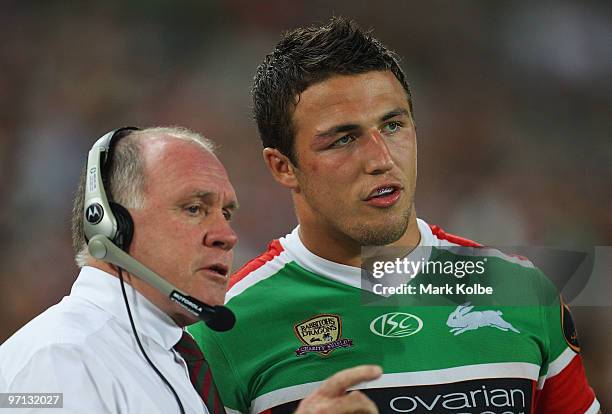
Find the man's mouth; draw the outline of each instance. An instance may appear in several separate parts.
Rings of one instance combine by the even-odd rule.
[[[226,277],[227,277],[229,271],[229,267],[223,264],[219,263],[216,263],[209,266],[204,267],[203,270],[205,270],[209,272],[225,278]]]
[[[401,186],[397,184],[390,184],[386,185],[380,186],[371,191],[365,200],[369,204],[376,207],[389,207],[396,203],[399,198],[401,194]]]

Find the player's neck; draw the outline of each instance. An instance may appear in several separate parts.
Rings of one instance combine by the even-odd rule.
[[[337,263],[355,267],[361,267],[362,263],[362,248],[363,246],[343,233],[338,232],[328,228],[315,226],[305,223],[300,223],[299,235],[302,242],[307,249],[314,254],[327,260]],[[405,233],[402,237],[395,242],[380,248],[390,246],[401,247],[410,251],[419,244],[421,235],[417,223],[415,214],[413,213]]]

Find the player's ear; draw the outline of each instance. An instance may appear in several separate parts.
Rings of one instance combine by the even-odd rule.
[[[263,155],[264,161],[270,172],[275,180],[285,187],[294,190],[298,190],[298,182],[295,173],[295,167],[289,158],[276,149],[267,147],[263,151]]]

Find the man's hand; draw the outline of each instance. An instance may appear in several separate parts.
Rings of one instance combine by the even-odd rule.
[[[359,383],[376,379],[382,374],[382,370],[379,366],[371,365],[363,365],[340,371],[328,379],[315,391],[303,400],[299,405],[295,414],[378,414],[377,406],[366,395],[359,391],[353,391],[346,394],[347,389]]]

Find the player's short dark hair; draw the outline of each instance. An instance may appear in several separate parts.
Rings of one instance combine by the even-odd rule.
[[[411,92],[395,53],[385,47],[382,43],[360,28],[354,21],[340,17],[334,17],[326,25],[300,28],[284,33],[272,53],[268,54],[258,68],[254,80],[252,91],[254,117],[257,123],[263,146],[277,149],[297,165],[297,158],[293,148],[295,133],[292,118],[299,94],[312,85],[323,81],[334,75],[352,75],[375,71],[390,70],[400,82],[406,92],[410,110],[412,113],[412,101]]]

